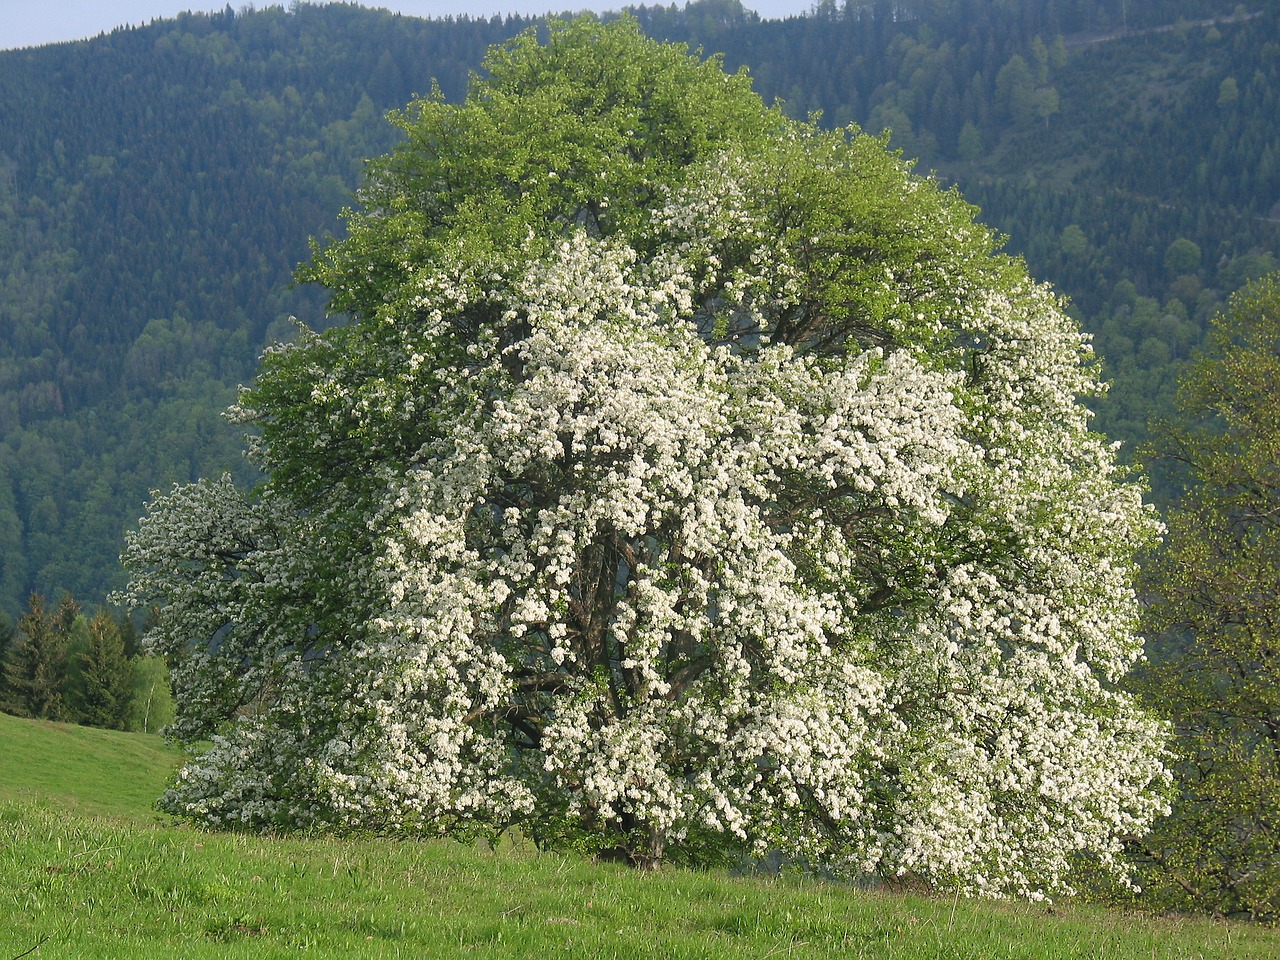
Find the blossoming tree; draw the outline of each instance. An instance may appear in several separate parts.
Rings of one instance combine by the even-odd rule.
[[[1087,344],[1050,292],[1030,281],[958,197],[917,176],[877,138],[789,121],[718,64],[643,38],[633,21],[553,23],[545,45],[530,33],[493,52],[463,105],[427,98],[397,117],[404,145],[372,166],[346,238],[318,249],[301,277],[324,284],[346,324],[269,352],[233,414],[257,429],[250,443],[266,479],[246,496],[224,477],[158,495],[127,544],[128,600],[160,611],[147,642],[170,659],[181,706],[175,736],[212,745],[184,768],[164,807],[213,824],[437,833],[519,826],[542,843],[623,853],[637,863],[711,860],[773,850],[852,874],[911,875],[994,895],[1063,889],[1080,854],[1114,865],[1123,837],[1142,830],[1162,807],[1162,730],[1114,686],[1135,659],[1133,557],[1157,528],[1077,399],[1099,389]]]

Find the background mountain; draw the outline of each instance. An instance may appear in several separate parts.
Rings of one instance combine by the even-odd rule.
[[[325,322],[320,295],[288,285],[294,265],[308,256],[308,239],[339,228],[337,214],[358,182],[362,158],[386,151],[394,138],[382,114],[433,88],[456,101],[487,47],[533,25],[519,18],[421,20],[348,5],[292,6],[182,17],[81,42],[0,53],[0,609],[16,617],[31,590],[96,603],[119,579],[115,557],[150,490],[229,470],[248,478],[238,431],[219,417],[265,344],[292,334],[291,314],[313,325]],[[748,67],[760,92],[800,117],[821,110],[823,123],[892,129],[892,143],[962,191],[1039,276],[1066,294],[1103,355],[1116,386],[1099,408],[1099,425],[1132,448],[1145,436],[1147,418],[1167,410],[1177,371],[1230,291],[1278,264],[1280,232],[1280,0],[1260,0],[1241,6],[1219,0],[880,0],[819,5],[806,17],[764,22],[733,0],[700,0],[685,7],[640,7],[634,11],[650,34],[723,53],[729,67]]]

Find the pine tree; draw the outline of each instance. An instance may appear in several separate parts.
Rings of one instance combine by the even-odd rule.
[[[88,650],[80,656],[82,690],[77,712],[79,722],[89,725],[114,729],[124,729],[130,708],[132,695],[132,671],[125,653],[124,640],[119,626],[109,612],[101,609],[88,623]]]
[[[9,650],[16,637],[16,631],[8,616],[0,611],[0,708],[7,702],[7,671],[3,669],[8,657]]]
[[[79,611],[73,599],[66,596],[55,613],[46,612],[44,597],[37,593],[32,593],[27,612],[19,622],[16,641],[10,646],[5,662],[5,672],[8,688],[7,709],[19,715],[43,719],[60,720],[66,717],[63,690],[67,665],[67,647],[71,628]]]

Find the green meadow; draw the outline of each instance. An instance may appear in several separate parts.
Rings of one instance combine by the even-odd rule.
[[[374,839],[276,838],[204,832],[170,822],[152,811],[151,803],[179,762],[179,754],[156,738],[0,717],[0,958],[255,958],[304,956],[322,958],[580,957],[587,958],[974,958],[1116,958],[1269,958],[1280,956],[1280,932],[1248,925],[1142,915],[1075,905],[1000,904],[857,890],[798,877],[750,878],[673,869],[647,873],[537,851],[516,842],[493,849],[447,842],[401,842]]]

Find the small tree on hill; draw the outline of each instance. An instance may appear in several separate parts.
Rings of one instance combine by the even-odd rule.
[[[129,711],[126,721],[126,730],[144,733],[159,733],[175,719],[175,709],[168,670],[163,659],[152,655],[138,655],[130,659],[131,694]]]
[[[64,598],[55,612],[48,612],[42,595],[32,593],[27,611],[18,623],[16,640],[10,646],[5,663],[9,710],[19,715],[41,719],[60,720],[67,718],[63,695],[67,672],[67,649],[72,629],[79,613],[77,605],[69,596]]]
[[[1170,515],[1167,545],[1151,569],[1150,586],[1159,599],[1150,610],[1149,628],[1165,637],[1171,654],[1154,672],[1152,700],[1171,711],[1179,734],[1178,796],[1173,815],[1146,845],[1157,867],[1150,879],[1180,905],[1224,913],[1280,918],[1280,617],[1280,274],[1250,285],[1214,323],[1206,351],[1186,376],[1179,395],[1182,420],[1163,429],[1162,451],[1188,472],[1189,490]]]
[[[80,696],[76,705],[78,723],[112,729],[124,729],[131,705],[133,676],[129,660],[125,654],[124,642],[118,623],[106,609],[97,612],[87,625],[87,649],[81,656]]]
[[[323,283],[350,324],[271,352],[235,412],[261,430],[252,450],[269,479],[249,498],[224,477],[158,495],[126,547],[132,603],[159,607],[146,641],[170,660],[178,694],[177,736],[213,746],[186,768],[164,806],[213,823],[441,832],[521,825],[544,844],[619,850],[640,864],[782,851],[843,872],[912,875],[994,894],[1064,888],[1078,854],[1114,863],[1123,836],[1143,830],[1162,805],[1161,729],[1114,687],[1136,657],[1133,557],[1157,527],[1076,398],[1098,389],[1086,343],[1050,292],[1031,282],[957,196],[919,178],[877,138],[790,122],[715,63],[643,38],[634,22],[578,20],[497,48],[462,106],[426,99],[398,117],[405,145],[373,166],[346,239],[320,249],[302,277]]]

